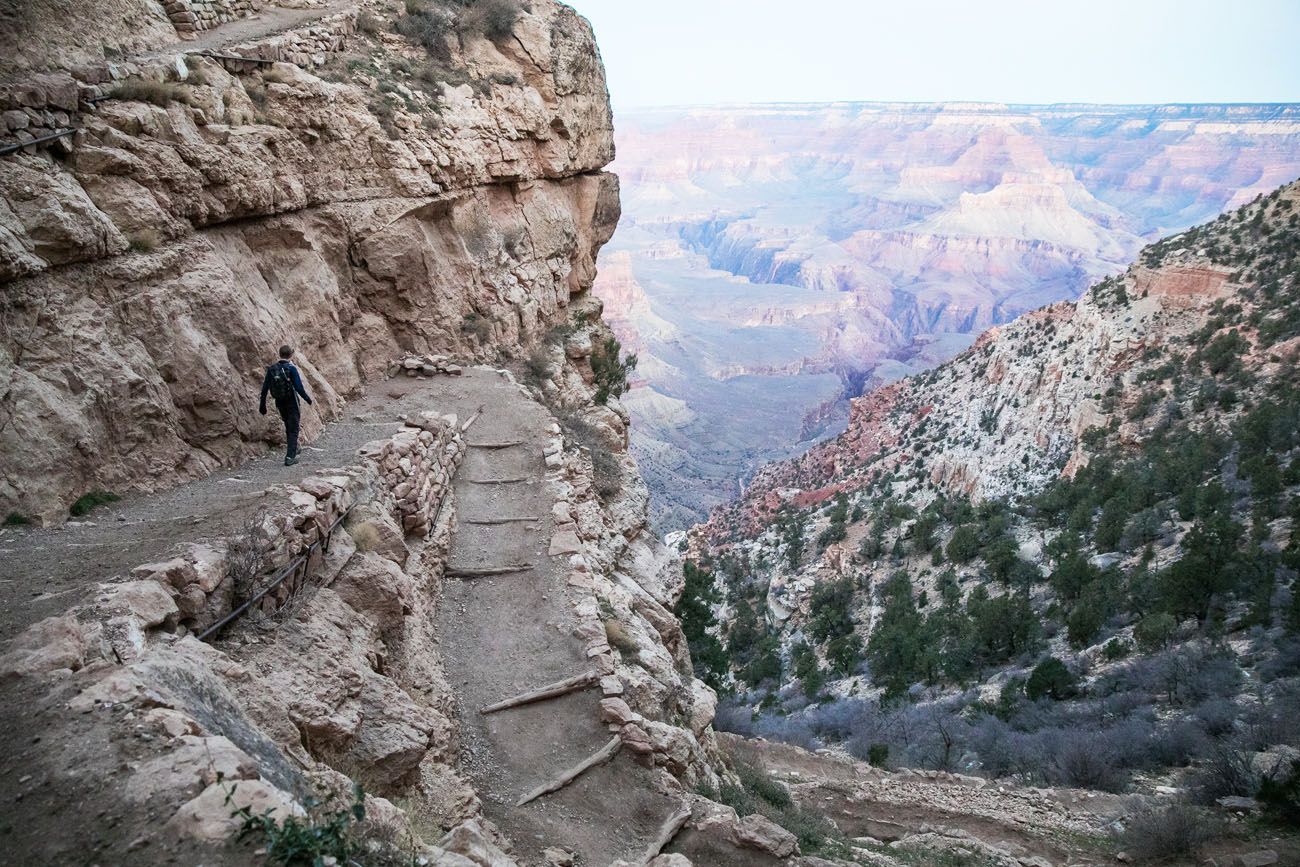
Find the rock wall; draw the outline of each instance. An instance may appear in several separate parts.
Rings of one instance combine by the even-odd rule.
[[[273,613],[289,603],[291,595],[305,583],[328,583],[351,551],[330,551],[335,529],[344,519],[373,546],[397,552],[406,537],[426,538],[434,527],[449,495],[452,478],[464,455],[464,440],[455,417],[426,413],[408,422],[408,429],[390,438],[369,443],[360,450],[361,464],[290,485],[273,504],[252,518],[245,536],[223,546],[189,543],[179,555],[166,561],[141,565],[131,571],[134,578],[162,586],[176,603],[175,624],[182,635],[215,625],[293,564],[298,570],[254,605],[253,612]],[[113,643],[120,658],[131,659],[141,650],[137,630],[127,629],[128,641]]]
[[[163,5],[169,19],[179,34],[183,35],[210,29],[230,20],[246,16],[255,10],[256,6],[252,0],[166,0]]]
[[[431,97],[404,69],[425,61],[424,50],[385,30],[352,47],[384,64],[351,71],[341,59],[317,76],[285,63],[232,73],[209,57],[171,57],[51,74],[45,91],[119,95],[82,106],[83,129],[65,156],[45,151],[0,159],[0,383],[0,510],[59,522],[69,502],[89,490],[157,489],[258,452],[275,428],[249,411],[264,367],[280,342],[295,344],[309,388],[322,397],[303,419],[309,438],[360,385],[401,352],[449,352],[481,358],[518,350],[546,331],[594,279],[594,255],[618,221],[617,179],[600,171],[613,153],[608,97],[589,26],[565,6],[538,1],[520,18],[510,41],[464,40]],[[239,52],[302,59],[301,44],[281,35],[239,44]],[[341,35],[326,25],[318,36],[311,39],[335,40]]]

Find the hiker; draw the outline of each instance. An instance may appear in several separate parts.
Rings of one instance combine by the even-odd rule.
[[[287,444],[284,466],[291,466],[297,463],[300,414],[298,400],[299,395],[309,404],[314,403],[304,388],[297,368],[290,360],[294,349],[284,344],[279,351],[279,361],[267,368],[261,391],[259,412],[263,415],[267,414],[266,400],[268,393],[273,397],[278,412],[284,422]]]

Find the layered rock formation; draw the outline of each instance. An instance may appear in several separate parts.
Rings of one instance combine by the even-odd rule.
[[[567,8],[542,3],[518,21],[511,41],[469,40],[456,48],[456,75],[430,70],[418,84],[411,71],[429,55],[393,32],[353,33],[356,9],[344,16],[345,48],[314,74],[289,64],[242,64],[196,56],[157,55],[27,77],[9,86],[26,103],[64,105],[70,92],[80,130],[66,154],[23,153],[0,160],[0,190],[4,200],[4,408],[1,510],[59,521],[68,503],[90,489],[150,488],[197,476],[258,451],[272,427],[246,411],[269,353],[282,341],[297,345],[308,386],[322,398],[304,420],[309,433],[400,351],[449,351],[484,357],[543,333],[594,277],[594,256],[618,219],[617,181],[600,169],[613,156],[608,101],[588,26]],[[257,38],[233,49],[257,57]],[[347,61],[370,51],[369,66]]]
[[[1125,106],[884,105],[864,103],[811,106],[734,106],[646,111],[620,117],[618,170],[624,182],[626,219],[604,255],[617,264],[597,286],[624,341],[641,347],[642,392],[628,399],[637,424],[634,445],[655,491],[655,515],[665,529],[683,527],[731,494],[762,462],[789,454],[790,444],[836,431],[845,421],[844,399],[922,369],[967,347],[974,334],[1041,305],[1078,296],[1092,281],[1124,269],[1144,241],[1213,216],[1300,174],[1300,126],[1293,106]],[[640,285],[648,303],[619,314],[629,283]],[[709,298],[707,310],[689,303],[692,296]]]
[[[1,93],[16,154],[2,158],[3,482],[6,644],[0,662],[7,779],[22,806],[5,826],[7,853],[26,861],[241,863],[301,857],[295,832],[321,863],[532,864],[690,864],[682,854],[659,854],[685,826],[692,846],[796,865],[800,845],[792,832],[698,796],[728,777],[710,728],[717,696],[696,678],[673,606],[681,590],[679,561],[647,529],[647,494],[627,453],[627,414],[615,398],[598,404],[596,352],[612,338],[590,289],[596,253],[619,217],[607,97],[590,28],[568,8],[545,0],[528,4],[308,4],[222,24],[247,3],[124,3],[150,23],[129,38],[108,27],[106,41],[139,53],[107,63],[83,45],[58,47],[59,30],[34,10],[25,20],[31,41],[66,69],[31,71],[32,52],[14,55]],[[318,472],[248,460],[228,476],[209,473],[261,451],[275,428],[252,409],[266,354],[289,341],[316,401],[304,421]],[[73,500],[91,489],[136,493],[69,526],[11,529],[33,519],[59,525]],[[157,24],[167,19],[201,53],[180,55]],[[80,126],[78,133],[45,143],[27,130]]]

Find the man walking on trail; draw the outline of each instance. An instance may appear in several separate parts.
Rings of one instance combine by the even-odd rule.
[[[297,463],[299,450],[298,443],[300,418],[298,399],[299,394],[310,406],[313,402],[304,389],[297,367],[290,361],[294,349],[284,344],[279,351],[280,360],[267,368],[261,391],[259,412],[263,415],[267,414],[266,400],[268,393],[273,397],[278,412],[284,422],[287,444],[284,466],[291,466]]]

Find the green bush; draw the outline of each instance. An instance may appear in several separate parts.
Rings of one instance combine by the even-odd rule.
[[[83,495],[72,504],[69,510],[70,516],[79,517],[86,515],[98,506],[120,500],[119,496],[110,492],[96,490]]]
[[[595,378],[596,390],[594,397],[596,404],[605,405],[611,397],[618,398],[628,390],[628,373],[636,368],[638,359],[634,353],[620,359],[621,347],[618,340],[610,336],[591,356],[591,364]]]
[[[1043,660],[1034,668],[1025,684],[1025,694],[1032,700],[1036,701],[1045,696],[1059,701],[1073,696],[1076,692],[1076,679],[1061,661],[1052,655]]]
[[[974,527],[969,525],[962,525],[955,529],[946,548],[946,555],[949,560],[958,563],[967,563],[979,554],[980,546],[978,533]]]
[[[728,666],[727,656],[714,632],[718,624],[712,607],[722,602],[715,585],[713,573],[687,560],[682,567],[685,579],[683,591],[674,609],[686,638],[696,676],[719,692],[724,691],[724,680]]]
[[[1107,642],[1103,645],[1102,652],[1103,658],[1107,661],[1116,661],[1124,658],[1130,655],[1133,649],[1133,642],[1127,640],[1122,638],[1114,638]]]
[[[33,521],[25,515],[16,511],[12,511],[4,520],[3,525],[9,527],[30,525]]]
[[[239,837],[255,836],[264,847],[267,858],[271,863],[291,867],[320,867],[329,858],[340,864],[346,863],[363,848],[355,833],[355,825],[365,820],[364,792],[360,786],[355,785],[351,804],[332,806],[313,798],[308,798],[304,805],[307,809],[307,817],[287,816],[281,824],[273,818],[271,809],[255,815],[249,806],[231,809],[231,817],[242,821]],[[238,784],[234,783],[227,791],[225,804],[230,807]]]

